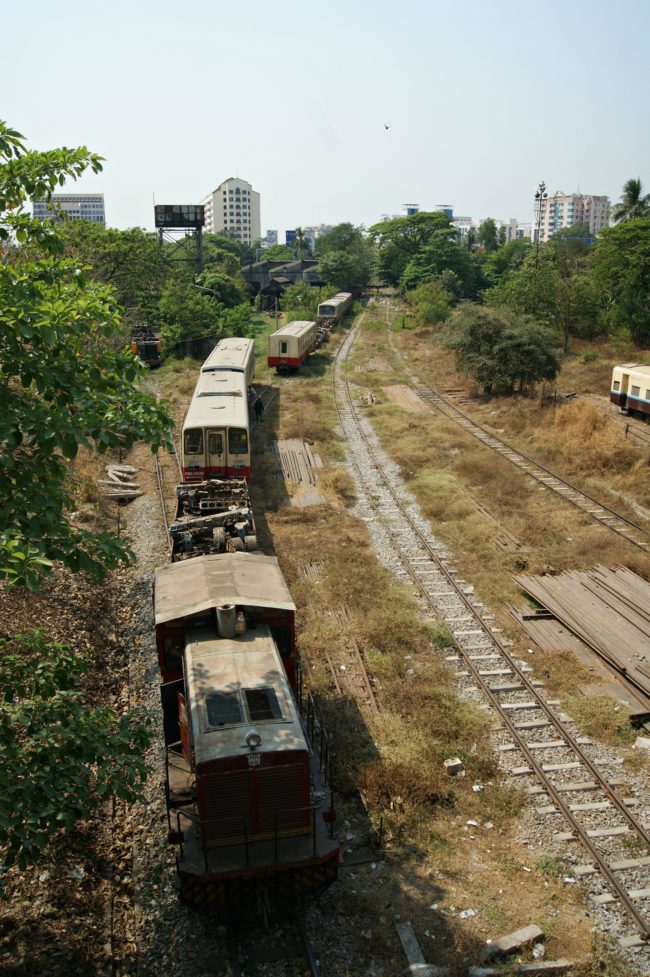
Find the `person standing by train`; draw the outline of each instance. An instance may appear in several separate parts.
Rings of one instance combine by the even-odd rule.
[[[255,402],[257,398],[257,394],[255,388],[249,384],[247,392],[247,400],[249,411],[253,409]]]
[[[257,422],[261,422],[263,416],[264,410],[264,404],[261,398],[258,395],[254,403],[254,409]]]

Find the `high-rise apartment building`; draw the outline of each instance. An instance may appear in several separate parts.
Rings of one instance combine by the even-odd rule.
[[[105,224],[104,194],[87,194],[53,193],[50,201],[33,199],[32,203],[33,207],[33,216],[38,219],[63,215],[70,219],[82,219],[98,223]]]
[[[222,183],[199,203],[205,207],[205,229],[206,233],[224,234],[246,244],[251,244],[261,238],[260,203],[260,194],[252,189],[252,185],[238,178],[229,178]]]
[[[567,195],[557,191],[554,195],[535,201],[535,219],[533,239],[537,239],[537,232],[539,226],[539,241],[543,243],[548,241],[551,236],[559,230],[579,224],[588,225],[590,236],[595,236],[601,229],[608,226],[610,201],[608,197],[589,195],[578,193]]]

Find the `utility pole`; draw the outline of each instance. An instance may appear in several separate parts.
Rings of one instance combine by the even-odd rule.
[[[535,193],[535,217],[536,221],[535,242],[536,247],[535,256],[535,272],[534,276],[535,288],[533,314],[536,314],[538,302],[538,279],[539,257],[541,226],[541,215],[544,201],[548,198],[545,182],[541,180]]]

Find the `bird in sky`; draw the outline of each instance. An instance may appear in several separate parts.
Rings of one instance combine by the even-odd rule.
[[[390,129],[390,126],[385,123],[384,122],[384,127],[386,130]]]

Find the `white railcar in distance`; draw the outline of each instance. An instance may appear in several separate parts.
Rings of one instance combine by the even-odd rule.
[[[248,338],[234,337],[227,337],[219,341],[201,367],[201,373],[220,371],[231,371],[245,374],[247,384],[251,383],[255,375],[255,354],[254,341]]]
[[[348,292],[340,292],[333,297],[319,304],[317,314],[317,324],[327,326],[331,329],[338,324],[351,306],[353,298],[352,294]]]
[[[650,420],[650,366],[634,363],[618,365],[613,369],[610,396],[610,401],[629,413],[637,414],[645,420]]]
[[[283,371],[294,372],[299,368],[318,345],[319,341],[318,327],[314,321],[304,321],[298,320],[287,324],[269,336],[269,342],[267,363],[271,367],[275,367],[278,372]]]
[[[250,445],[246,374],[241,372],[215,370],[201,373],[183,424],[182,439],[182,476],[184,482],[200,482],[216,478],[244,477],[248,482],[250,478]]]

